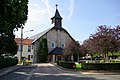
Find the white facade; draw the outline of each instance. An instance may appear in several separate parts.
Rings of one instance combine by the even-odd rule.
[[[22,57],[28,58],[27,59],[32,61],[33,63],[33,45],[23,45]],[[20,61],[20,57],[21,51],[20,52],[21,48],[19,47],[21,47],[19,43],[18,46],[18,51],[16,55]]]
[[[22,44],[23,48],[22,53],[22,58],[25,58],[33,62],[33,56],[34,46],[32,44],[32,40],[30,39],[23,39]],[[18,50],[16,55],[15,55],[20,61],[21,57],[20,59],[21,55],[20,57],[21,53],[21,39],[19,38],[15,38],[15,40],[18,46]]]

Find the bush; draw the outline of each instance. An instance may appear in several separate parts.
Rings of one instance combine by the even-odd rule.
[[[81,66],[83,70],[120,70],[120,63],[81,63]]]
[[[71,69],[84,70],[120,70],[120,63],[79,63],[69,62],[61,61],[57,61],[57,65],[61,66],[65,68]]]
[[[120,63],[120,60],[116,59],[112,60],[110,60],[110,62],[115,63]]]
[[[1,56],[0,61],[0,69],[7,67],[16,65],[18,63],[18,59],[16,58],[9,58],[11,57],[3,58]]]
[[[57,61],[57,65],[61,66],[65,68],[72,69],[74,69],[73,64],[74,66],[74,62],[69,62],[61,61]]]

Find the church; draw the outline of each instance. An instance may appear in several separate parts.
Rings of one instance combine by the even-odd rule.
[[[38,63],[40,62],[39,59],[38,55],[41,53],[39,53],[40,39],[44,37],[45,38],[47,39],[48,55],[47,60],[49,62],[54,62],[58,60],[64,60],[65,58],[65,56],[63,56],[67,53],[64,53],[64,49],[67,43],[72,42],[70,41],[75,41],[72,37],[67,31],[67,30],[62,27],[62,19],[63,19],[60,14],[57,8],[57,4],[56,7],[55,15],[51,18],[52,24],[54,24],[54,26],[49,28],[49,29],[46,30],[42,32],[30,37],[32,39],[33,39],[32,45],[33,43],[34,47],[33,60],[34,63]]]

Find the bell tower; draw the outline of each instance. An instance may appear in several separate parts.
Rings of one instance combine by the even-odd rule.
[[[58,8],[57,10],[58,5],[56,3],[56,9],[54,17],[51,18],[52,22],[53,25],[54,23],[54,27],[58,29],[61,29],[62,27],[62,18],[59,13]]]

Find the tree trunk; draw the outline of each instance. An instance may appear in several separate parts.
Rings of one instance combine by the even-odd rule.
[[[103,54],[104,62],[107,63],[109,62],[108,53],[104,53],[106,54]]]

